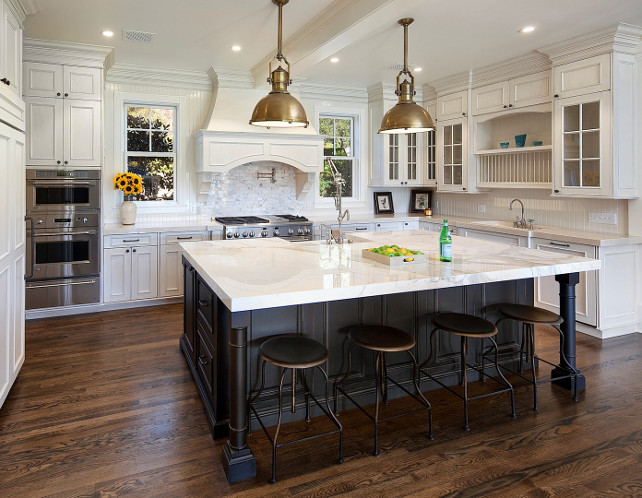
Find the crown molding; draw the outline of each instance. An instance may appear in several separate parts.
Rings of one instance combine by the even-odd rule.
[[[551,61],[547,55],[536,51],[534,51],[528,54],[503,61],[499,63],[478,68],[472,71],[472,86],[476,87],[494,83],[542,71],[550,70],[552,65]]]
[[[438,96],[441,95],[445,95],[459,91],[470,89],[472,82],[472,70],[468,70],[427,83],[433,87]]]
[[[163,68],[149,67],[142,67],[138,65],[122,64],[114,64],[106,73],[106,82],[110,83],[129,84],[141,84],[153,86],[180,88],[205,91],[212,91],[212,81],[207,73],[202,72]]]
[[[423,99],[424,103],[432,101],[437,99],[437,93],[435,89],[435,88],[428,84],[423,84],[422,87]]]
[[[368,102],[375,102],[379,101],[388,100],[392,102],[397,100],[397,97],[395,93],[396,89],[396,84],[387,81],[385,82],[382,81],[374,84],[367,87]]]
[[[100,46],[68,42],[61,42],[55,41],[23,38],[23,61],[28,62],[53,63],[78,65],[104,68],[107,60],[113,60],[110,56],[113,52],[113,47]]]
[[[307,81],[296,86],[299,94],[301,98],[318,99],[346,100],[352,102],[367,103],[368,99],[368,94],[366,88],[358,87],[342,86],[328,83],[308,82]]]
[[[609,52],[616,52],[637,55],[642,35],[642,28],[624,23],[620,23],[614,26],[596,32],[578,36],[562,42],[541,47],[538,51],[548,55],[555,65]]]
[[[21,26],[22,26],[27,16],[35,14],[40,11],[40,7],[36,0],[4,0],[6,4],[19,21]]]
[[[223,88],[235,88],[254,89],[254,79],[251,72],[252,71],[221,67],[215,68],[213,66],[208,69],[207,73],[211,81],[211,86]]]

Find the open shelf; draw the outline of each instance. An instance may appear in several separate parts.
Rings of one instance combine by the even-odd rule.
[[[543,146],[519,147],[515,147],[503,149],[490,149],[477,151],[473,154],[478,155],[492,155],[515,154],[543,151],[552,151],[552,145],[541,145]]]

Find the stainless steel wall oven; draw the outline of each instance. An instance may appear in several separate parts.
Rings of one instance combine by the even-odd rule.
[[[26,308],[31,309],[100,302],[100,172],[95,170],[81,171],[27,170],[27,201]]]

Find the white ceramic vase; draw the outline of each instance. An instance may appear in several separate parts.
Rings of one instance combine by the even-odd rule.
[[[120,207],[120,211],[121,223],[124,225],[131,225],[135,224],[136,214],[136,204],[132,201],[123,201]]]

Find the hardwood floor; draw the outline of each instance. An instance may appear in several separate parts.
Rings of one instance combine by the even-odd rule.
[[[221,465],[222,440],[212,442],[201,403],[177,343],[182,329],[182,305],[165,306],[27,322],[27,360],[0,414],[0,497],[61,496],[275,496],[478,496],[501,497],[581,496],[642,496],[642,333],[603,341],[578,335],[578,364],[587,379],[587,391],[575,404],[570,393],[549,384],[540,387],[540,413],[532,413],[532,389],[522,384],[516,390],[518,419],[509,419],[508,398],[492,397],[471,403],[471,432],[462,431],[462,402],[442,390],[426,394],[434,407],[435,441],[428,441],[425,415],[418,414],[384,423],[380,428],[381,456],[372,456],[371,424],[358,410],[343,411],[340,418],[345,428],[345,464],[336,465],[337,447],[335,436],[279,449],[277,485],[267,484],[270,473],[270,446],[261,431],[254,431],[250,443],[258,461],[256,479],[228,486]],[[556,337],[540,330],[537,348],[555,358]],[[287,433],[308,431],[305,421],[285,426]],[[407,400],[392,400],[389,410],[403,408]],[[324,423],[323,418],[312,420],[312,429]]]

